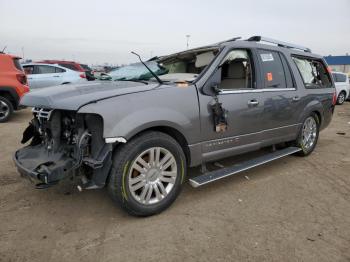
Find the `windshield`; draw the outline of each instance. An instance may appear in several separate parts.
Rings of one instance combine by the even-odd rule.
[[[114,81],[117,80],[148,80],[152,78],[152,75],[146,67],[141,63],[136,63],[129,65],[125,66],[112,70],[109,74]],[[154,61],[149,61],[144,63],[146,63],[146,64],[155,74],[160,75],[167,73],[167,70],[156,62]]]
[[[164,82],[193,82],[198,76],[214,59],[219,51],[219,47],[206,47],[190,50],[189,50],[171,55],[154,58],[150,61],[145,62],[148,67]],[[110,80],[128,80],[135,81],[146,80],[144,81],[155,80],[152,75],[142,63],[137,63],[123,66],[109,72]]]

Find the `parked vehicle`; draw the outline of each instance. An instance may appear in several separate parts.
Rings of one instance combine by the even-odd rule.
[[[80,72],[84,72],[88,81],[96,80],[95,79],[92,70],[88,65],[84,64],[80,64],[76,62],[72,61],[58,60],[42,60],[44,61],[40,61],[37,63],[56,64],[66,68],[70,69],[74,71]]]
[[[350,86],[349,79],[348,75],[340,72],[332,72],[333,79],[335,83],[335,85],[337,96],[337,104],[340,105],[344,103],[344,101],[348,99],[349,98],[350,90]]]
[[[19,103],[20,99],[25,93],[29,91],[29,88],[27,84],[27,79],[24,73],[19,61],[20,57],[15,56],[7,54],[0,52],[0,123],[6,122],[11,116],[14,110],[20,109]]]
[[[141,62],[150,74],[145,74],[143,70],[134,70],[134,77],[125,72],[129,80],[93,83],[61,89],[49,89],[27,94],[22,101],[23,105],[33,107],[33,119],[24,133],[22,143],[30,141],[29,145],[18,150],[13,158],[20,173],[39,182],[36,188],[44,188],[54,185],[67,176],[81,177],[80,189],[93,189],[107,186],[112,199],[131,215],[146,216],[155,214],[164,210],[176,199],[186,178],[187,167],[201,165],[203,174],[188,180],[192,186],[197,187],[285,156],[296,153],[305,157],[314,150],[321,130],[328,126],[332,118],[336,96],[333,80],[322,57],[314,54],[307,48],[261,37],[252,37],[247,40],[233,39],[216,44],[184,51],[176,54],[158,57],[153,60],[164,70],[158,70],[159,76],[149,68],[147,63]],[[283,142],[285,147],[238,165],[208,172],[205,163],[216,160],[269,147],[273,149]]]
[[[26,75],[27,73],[29,85],[31,90],[35,89],[67,84],[74,83],[82,83],[86,81],[85,73],[81,72],[74,71],[64,67],[58,65],[52,64],[34,63],[22,64]]]

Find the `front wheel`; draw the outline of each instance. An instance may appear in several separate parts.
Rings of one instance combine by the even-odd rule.
[[[140,216],[147,216],[156,214],[164,210],[172,204],[180,192],[182,183],[184,182],[186,170],[186,160],[181,146],[171,137],[163,133],[151,131],[139,135],[124,145],[116,149],[116,152],[113,158],[113,164],[108,185],[109,192],[113,200],[121,206],[124,210],[133,215]]]
[[[301,151],[297,153],[297,155],[302,156],[306,156],[310,154],[315,148],[318,140],[319,134],[319,124],[320,122],[318,116],[314,113],[313,113],[305,119],[299,133],[296,143],[296,145],[302,149]]]

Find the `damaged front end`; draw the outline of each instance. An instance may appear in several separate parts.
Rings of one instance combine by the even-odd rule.
[[[37,188],[45,188],[58,183],[61,180],[67,177],[81,176],[82,184],[83,188],[98,188],[103,187],[106,181],[111,165],[112,145],[104,143],[103,136],[103,120],[99,115],[91,114],[79,114],[74,111],[60,110],[52,110],[41,108],[33,108],[33,118],[24,132],[22,142],[23,144],[29,142],[29,144],[15,152],[14,157],[14,161],[21,175],[26,176],[37,183]]]

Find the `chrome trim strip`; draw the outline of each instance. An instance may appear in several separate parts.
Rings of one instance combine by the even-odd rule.
[[[233,94],[250,93],[255,93],[272,92],[290,91],[296,91],[296,88],[266,88],[264,89],[255,89],[247,90],[249,89],[239,90],[226,90],[228,89],[221,90],[220,89],[219,94]]]
[[[302,123],[296,123],[298,124],[294,124],[280,127],[275,128],[267,129],[260,131],[252,133],[245,134],[234,136],[222,138],[209,140],[203,141],[196,143],[188,145],[189,147],[200,144],[205,143],[211,142],[216,141],[214,142],[230,139],[234,139],[246,136],[253,135],[261,133],[275,130],[285,128],[292,127],[300,125],[302,125]]]
[[[117,142],[121,143],[125,143],[128,141],[123,137],[111,137],[109,138],[105,138],[105,143],[113,143]]]

